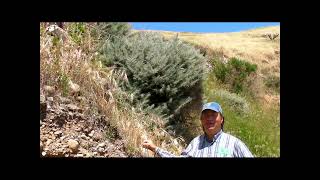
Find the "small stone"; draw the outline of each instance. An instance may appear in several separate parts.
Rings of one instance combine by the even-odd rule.
[[[94,130],[92,130],[89,134],[90,137],[92,137],[94,133]]]
[[[52,96],[50,95],[53,95],[55,90],[54,87],[50,86],[45,86],[44,89],[48,94],[48,95]]]
[[[109,149],[115,149],[114,145],[110,144],[109,147]]]
[[[74,157],[83,157],[85,155],[81,154],[78,154]]]
[[[97,141],[101,140],[102,139],[102,135],[99,133],[95,133],[93,137],[94,140]]]
[[[75,131],[79,132],[83,129],[81,127],[77,127],[75,130]],[[82,135],[81,134],[81,136],[82,136]]]
[[[45,156],[46,154],[46,152],[44,150],[42,153],[42,156]]]
[[[85,98],[81,96],[77,96],[79,97],[76,97],[76,100],[80,101],[84,101],[85,99]]]
[[[47,100],[51,102],[53,102],[53,97],[48,97]]]
[[[104,151],[105,150],[101,147],[99,147],[98,150],[99,153],[103,153]]]
[[[165,137],[166,133],[165,135],[165,132],[161,131],[163,132],[160,132],[160,136]]]
[[[105,145],[105,143],[99,143],[97,147],[104,147]]]
[[[88,138],[87,137],[86,135],[82,134],[80,137],[84,139]]]
[[[78,150],[79,146],[79,143],[75,140],[71,139],[68,141],[68,144],[69,148],[73,151],[71,152],[75,152]]]
[[[56,135],[58,135],[64,133],[60,130],[53,133]]]

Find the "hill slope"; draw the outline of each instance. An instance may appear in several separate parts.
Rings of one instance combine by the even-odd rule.
[[[266,35],[267,33],[276,34],[276,33],[280,34],[280,26],[270,26],[272,27],[267,27],[250,30],[246,31],[229,33],[190,33],[184,32],[180,33],[165,31],[158,31],[163,35],[168,38],[173,37],[178,34],[178,38],[190,42],[203,46],[210,48],[215,51],[219,51],[223,53],[226,57],[237,57],[254,63],[259,66],[261,71],[266,70],[270,70],[275,74],[279,74],[280,70],[280,36],[274,40],[270,40]]]

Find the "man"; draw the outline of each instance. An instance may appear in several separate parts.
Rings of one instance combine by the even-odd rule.
[[[200,119],[204,133],[203,135],[200,135],[193,139],[184,151],[178,156],[172,154],[160,148],[155,146],[151,141],[147,140],[143,142],[142,146],[152,151],[157,155],[161,157],[253,157],[252,153],[251,153],[247,147],[242,141],[235,137],[227,133],[223,132],[224,119],[221,106],[217,102],[212,102],[206,104],[203,106]]]

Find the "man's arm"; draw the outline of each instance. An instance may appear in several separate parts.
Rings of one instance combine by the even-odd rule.
[[[194,141],[191,142],[185,150],[184,149],[180,156],[178,156],[171,153],[167,151],[155,146],[152,142],[148,141],[145,141],[143,145],[146,148],[150,149],[150,150],[155,152],[156,154],[157,155],[161,157],[192,157],[189,154],[190,151],[191,153],[192,148],[194,145],[193,146]]]
[[[190,143],[185,150],[183,150],[180,156],[175,155],[158,147],[155,150],[155,152],[158,156],[163,157],[192,157],[189,155],[192,150],[194,142],[195,141],[191,141]]]
[[[173,154],[158,147],[156,147],[155,151],[156,155],[157,155],[161,157],[185,157],[183,156],[178,156]]]

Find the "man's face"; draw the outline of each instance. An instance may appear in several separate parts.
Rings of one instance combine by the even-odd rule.
[[[222,125],[223,119],[221,115],[219,115],[221,114],[212,110],[204,110],[201,115],[201,122],[204,129],[204,130],[208,135],[217,133],[221,128],[221,123]]]

